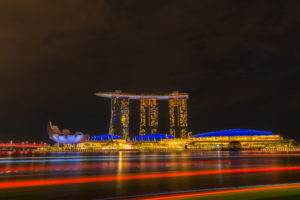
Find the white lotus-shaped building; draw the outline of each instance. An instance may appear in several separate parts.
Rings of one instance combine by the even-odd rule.
[[[60,144],[75,144],[86,141],[87,136],[81,132],[79,132],[71,133],[69,129],[63,129],[61,132],[58,126],[54,125],[50,122],[48,124],[48,130],[49,138]]]

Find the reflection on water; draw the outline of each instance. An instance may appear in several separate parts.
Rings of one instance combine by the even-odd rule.
[[[135,195],[188,190],[194,190],[225,187],[269,184],[290,183],[300,182],[299,178],[300,172],[300,154],[265,154],[242,152],[184,152],[126,152],[82,153],[55,153],[31,156],[9,157],[0,157],[0,197],[8,199],[94,199],[114,197],[121,198],[121,196]]]

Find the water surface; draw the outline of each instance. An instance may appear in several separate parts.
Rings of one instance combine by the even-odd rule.
[[[242,152],[184,152],[116,152],[94,153],[55,153],[29,156],[9,157],[0,157],[0,199],[26,199],[30,200],[41,199],[123,199],[127,197],[160,193],[165,193],[227,187],[274,184],[300,182],[300,170],[295,170],[300,164],[300,154],[269,154]],[[258,168],[262,171],[254,171]],[[42,185],[33,186],[37,183]]]

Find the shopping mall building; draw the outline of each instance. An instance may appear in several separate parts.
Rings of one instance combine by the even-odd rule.
[[[191,138],[190,138],[188,143],[191,148],[202,149],[256,149],[271,148],[277,146],[284,139],[280,135],[272,133],[273,132],[242,129],[233,129],[229,130],[224,130],[218,131],[199,134],[195,135]]]

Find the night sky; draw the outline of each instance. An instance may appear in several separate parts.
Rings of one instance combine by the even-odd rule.
[[[189,93],[188,107],[190,130],[193,134],[223,129],[242,128],[272,131],[285,137],[300,140],[299,126],[300,106],[299,62],[300,54],[300,1],[228,1],[175,0],[141,1],[122,0],[100,1],[88,0],[52,1],[9,0],[0,2],[0,142],[13,141],[38,141],[50,142],[46,130],[46,124],[49,120],[63,128],[69,128],[73,131],[81,131],[90,135],[108,133],[110,114],[110,100],[94,96],[94,92],[120,90],[131,93],[168,93],[176,90]],[[131,136],[138,133],[138,101],[131,104]],[[160,132],[168,131],[168,111],[166,102],[162,102],[160,113]]]

